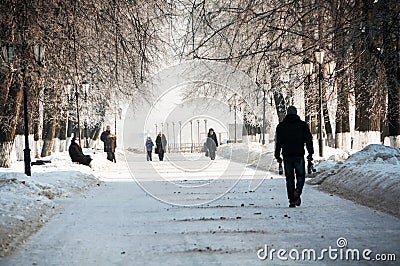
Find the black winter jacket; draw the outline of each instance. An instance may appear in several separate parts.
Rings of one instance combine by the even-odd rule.
[[[158,153],[162,153],[166,152],[167,145],[167,141],[165,136],[163,133],[161,137],[159,134],[156,138],[156,148]]]
[[[69,154],[71,158],[72,162],[78,162],[85,165],[89,165],[92,160],[90,156],[88,155],[84,155],[82,151],[82,148],[77,144],[73,142],[72,142],[69,148]]]
[[[101,133],[100,140],[104,142],[104,152],[115,152],[116,144],[116,140],[115,138],[111,138],[110,135],[112,136],[116,136],[110,133],[110,131],[107,131],[107,130]]]
[[[283,158],[288,157],[299,157],[304,156],[305,153],[304,146],[305,143],[308,153],[312,155],[314,152],[311,133],[307,123],[301,120],[299,116],[294,114],[286,115],[286,116],[282,122],[278,124],[276,131],[275,142],[275,158],[280,158],[280,154],[282,150]]]

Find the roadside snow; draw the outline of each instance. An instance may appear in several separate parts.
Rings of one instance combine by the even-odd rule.
[[[250,143],[225,144],[218,147],[217,154],[222,157],[237,162],[246,164],[248,166],[256,167],[263,170],[270,171],[277,173],[276,162],[273,155],[274,143],[270,143],[264,146],[259,143],[250,142]]]
[[[14,250],[19,243],[23,241],[44,224],[54,213],[58,211],[58,204],[54,201],[58,198],[65,198],[81,192],[93,186],[100,185],[101,181],[100,182],[95,172],[100,172],[102,165],[108,165],[102,153],[98,154],[90,154],[94,159],[92,168],[86,166],[73,164],[70,159],[68,153],[56,153],[52,156],[44,159],[50,159],[52,162],[48,164],[37,166],[32,166],[32,176],[28,178],[23,172],[24,166],[23,162],[16,162],[11,169],[0,168],[0,192],[1,196],[0,201],[0,256],[4,256]],[[85,151],[86,155],[92,151]]]
[[[317,167],[318,171],[317,178],[308,181],[307,183],[311,185],[319,185],[322,190],[337,194],[362,204],[387,212],[400,218],[400,206],[398,198],[400,194],[400,150],[382,145],[376,144],[370,144],[362,150],[351,155],[348,159],[344,158],[332,157],[329,160],[321,162]]]

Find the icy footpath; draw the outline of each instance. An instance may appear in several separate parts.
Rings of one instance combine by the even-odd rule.
[[[90,154],[94,159],[92,162],[92,168],[82,165],[73,164],[71,161],[67,152],[61,153],[56,153],[50,157],[43,159],[50,159],[53,163],[37,166],[32,166],[32,176],[28,177],[23,173],[24,169],[24,162],[18,162],[14,163],[12,168],[8,169],[0,168],[0,256],[4,256],[10,253],[22,242],[45,223],[49,220],[52,215],[58,211],[59,207],[57,203],[57,199],[71,197],[73,194],[80,193],[93,186],[100,186],[101,182],[98,177],[98,173],[102,172],[105,168],[113,167],[113,163],[106,160],[103,153],[95,154],[88,150],[84,154]]]
[[[377,144],[370,144],[362,150],[351,154],[340,150],[327,147],[325,148],[326,159],[318,157],[318,147],[314,144],[315,150],[314,158],[317,163],[317,173],[315,177],[306,182],[310,185],[320,185],[319,188],[325,191],[336,194],[359,203],[391,214],[400,217],[400,205],[398,199],[400,192],[400,150]],[[265,170],[273,172],[277,172],[277,161],[273,158],[274,142],[263,146],[258,143],[244,143],[242,144],[223,145],[218,148],[218,155],[229,159]]]

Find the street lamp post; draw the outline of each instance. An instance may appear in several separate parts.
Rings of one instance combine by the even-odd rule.
[[[159,125],[155,124],[156,132],[156,136],[158,133],[158,126]]]
[[[81,145],[81,140],[80,123],[79,106],[79,94],[78,85],[79,79],[78,81],[78,76],[75,76],[74,81],[75,95],[76,111],[77,115],[78,131],[78,137],[79,145]]]
[[[23,96],[24,118],[24,133],[25,137],[24,160],[24,171],[27,176],[31,176],[31,163],[29,142],[28,117],[28,91],[26,85],[26,63],[24,58],[21,62],[21,69],[23,76]],[[2,51],[3,57],[5,62],[9,63],[13,63],[14,57],[15,49],[13,45],[7,45],[2,47]],[[42,44],[37,44],[32,47],[34,56],[36,62],[40,64],[42,63],[44,59],[45,48]],[[25,38],[23,36],[22,43],[22,48],[24,51],[28,48],[25,42]]]
[[[207,138],[207,132],[208,134],[207,127],[207,119],[204,119],[205,131],[205,135]]]
[[[324,78],[324,76],[322,72],[322,66],[324,62],[324,55],[325,55],[324,51],[320,51],[319,49],[315,51],[315,60],[317,61],[318,65],[318,93],[319,97],[318,106],[319,110],[318,111],[318,134],[319,156],[323,157],[324,153],[322,130],[322,119],[323,115],[322,102],[322,85],[321,83]],[[332,75],[336,65],[337,64],[333,61],[330,62],[325,64],[325,67],[328,75]]]
[[[192,120],[190,120],[191,134],[191,154],[193,151],[193,133]]]
[[[166,125],[167,129],[167,136],[169,139],[169,124],[167,121]],[[168,152],[170,152],[170,146],[168,143],[167,147],[168,145]]]
[[[237,143],[237,120],[236,113],[237,107],[235,103],[234,108],[234,143]]]
[[[265,143],[265,119],[266,103],[266,91],[264,87],[263,88],[263,114],[262,131],[262,145],[266,144]]]
[[[305,74],[307,78],[307,82],[305,88],[305,90],[309,90],[311,85],[311,77],[313,70],[313,63],[307,58],[305,58],[302,63],[304,74]],[[311,100],[309,98],[310,94],[306,91],[305,92],[306,110],[309,110],[308,111],[308,115],[310,116],[306,117],[306,119],[310,124],[310,128],[311,126],[311,124],[312,118],[310,114],[310,102]],[[306,112],[306,116],[307,115],[307,111]]]
[[[198,130],[198,144],[200,147],[200,127],[199,129],[200,125],[199,127],[200,122],[201,121],[197,120]]]
[[[238,99],[238,95],[239,94],[235,93],[233,95],[228,101],[230,104],[230,109],[233,105],[234,113],[234,143],[238,142],[237,141],[237,106],[240,104]]]
[[[179,133],[180,131],[179,136],[180,140],[179,141],[179,149],[181,152],[182,137],[182,123],[183,122],[179,121]]]
[[[173,146],[173,150],[175,153],[176,143],[175,128],[175,122],[172,122],[173,132],[173,141],[174,141]]]
[[[114,133],[116,136],[117,132],[117,116],[119,120],[121,120],[122,110],[121,108],[117,108],[114,113],[115,115],[115,129]]]
[[[87,149],[89,147],[88,136],[87,116],[86,114],[84,125],[84,129],[85,145]],[[87,109],[87,99],[89,91],[90,85],[85,81],[82,82],[82,83],[84,90],[84,99]]]
[[[321,82],[323,78],[322,73],[322,67],[324,56],[324,52],[319,49],[315,51],[315,57],[317,62],[319,66],[318,74],[319,90],[319,95],[318,108],[319,106],[318,115],[318,134],[319,152],[319,156],[323,158],[323,149],[324,149],[323,144],[323,140],[322,119],[323,115],[322,100],[322,86]]]
[[[114,112],[114,134],[116,134],[117,128],[117,112]]]

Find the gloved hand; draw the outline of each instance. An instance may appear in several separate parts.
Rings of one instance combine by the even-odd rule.
[[[310,154],[306,157],[308,161],[313,161],[312,155]]]
[[[279,164],[281,164],[283,160],[281,159],[283,158],[280,157],[276,158],[276,159]]]

